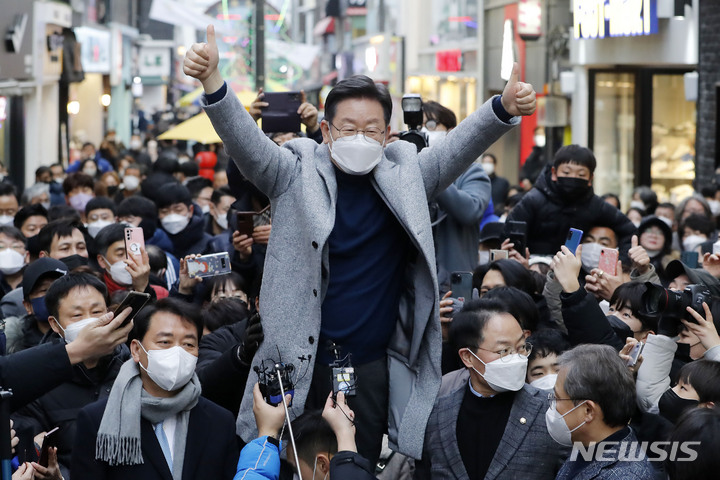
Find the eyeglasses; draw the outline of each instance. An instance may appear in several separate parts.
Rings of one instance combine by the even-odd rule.
[[[532,344],[526,342],[524,345],[522,345],[516,349],[510,347],[497,351],[485,349],[481,347],[477,347],[477,349],[489,352],[494,353],[500,356],[501,361],[507,361],[510,355],[516,353],[524,357],[528,357],[532,350]]]
[[[336,129],[340,133],[340,137],[344,138],[355,139],[359,133],[362,133],[364,139],[367,140],[371,139],[375,141],[381,141],[385,130],[375,127],[369,127],[364,130],[360,130],[349,127],[338,128],[334,124],[330,123],[331,126]]]
[[[548,400],[552,409],[556,410],[558,400],[559,401],[580,401],[580,399],[566,398],[557,398],[554,392],[552,391],[548,393]]]

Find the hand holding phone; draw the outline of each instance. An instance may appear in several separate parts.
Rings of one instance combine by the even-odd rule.
[[[302,96],[301,92],[265,92],[262,100],[269,105],[262,109],[262,130],[267,133],[282,132],[299,132],[301,121],[298,111],[302,102]]]
[[[126,308],[130,307],[132,310],[128,316],[123,321],[119,328],[126,326],[148,302],[152,298],[150,294],[142,292],[130,291],[113,313],[115,317],[121,314]]]
[[[583,231],[575,228],[570,228],[566,239],[565,246],[575,255],[577,249],[581,242],[583,234]]]
[[[49,461],[49,448],[57,446],[57,433],[60,427],[56,427],[44,435],[40,456],[38,463],[42,466],[47,468]]]
[[[494,249],[490,250],[490,261],[493,262],[497,260],[506,259],[510,258],[509,257],[509,252],[506,250],[497,249]]]
[[[619,254],[617,249],[606,248],[602,248],[601,250],[599,263],[598,268],[604,272],[610,275],[615,276],[617,275],[617,265]]]
[[[467,301],[472,300],[472,289],[473,291],[472,282],[473,276],[472,272],[451,272],[451,286],[452,296],[460,300]]]
[[[125,234],[124,241],[125,239],[126,258],[132,255],[140,257],[141,253],[141,250],[145,248],[144,233],[142,228],[134,227],[127,227],[125,230]]]
[[[231,273],[231,264],[228,252],[220,252],[220,253],[205,255],[193,258],[186,258],[188,273],[189,278],[208,277]]]
[[[629,367],[634,367],[636,364],[644,348],[644,342],[637,342],[633,347],[629,354],[629,358],[625,364]]]

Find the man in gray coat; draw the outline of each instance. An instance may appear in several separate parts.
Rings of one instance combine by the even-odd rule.
[[[189,49],[184,62],[184,72],[202,82],[205,92],[203,107],[242,174],[270,198],[274,227],[267,250],[259,304],[266,338],[252,362],[255,367],[265,360],[278,360],[278,349],[284,360],[297,363],[298,357],[312,356],[309,371],[295,386],[294,411],[299,414],[304,406],[323,404],[331,387],[332,345],[343,358],[350,353],[357,375],[357,394],[350,403],[356,413],[358,452],[372,461],[378,456],[383,431],[387,429],[392,449],[416,458],[422,454],[423,433],[440,383],[440,359],[441,341],[434,248],[427,203],[451,184],[485,149],[535,109],[535,93],[530,85],[519,82],[517,65],[503,93],[481,107],[438,144],[418,154],[414,145],[399,141],[385,147],[390,133],[391,98],[386,90],[365,77],[356,77],[340,82],[328,95],[322,129],[324,144],[301,138],[279,147],[262,133],[223,80],[218,69],[218,53],[213,26],[208,27],[207,43],[195,44]],[[246,441],[256,437],[252,408],[252,389],[255,379],[247,383],[237,425],[239,433]]]

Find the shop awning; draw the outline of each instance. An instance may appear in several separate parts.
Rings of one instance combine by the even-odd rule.
[[[330,34],[334,33],[335,25],[335,17],[325,17],[319,21],[314,28],[314,36],[321,36],[326,34]]]
[[[202,112],[170,129],[157,137],[160,140],[192,140],[203,144],[222,143],[222,141],[214,129],[206,113]]]

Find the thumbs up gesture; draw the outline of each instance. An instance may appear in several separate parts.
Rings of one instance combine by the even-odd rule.
[[[511,115],[516,116],[526,116],[531,115],[535,112],[536,106],[536,94],[531,84],[520,82],[519,77],[520,68],[516,61],[513,65],[512,74],[506,85],[502,94],[501,102],[506,111]]]
[[[222,85],[223,81],[218,69],[219,56],[218,49],[215,37],[215,30],[213,25],[207,27],[207,43],[195,43],[187,52],[183,64],[183,72],[187,75],[197,79],[202,83],[206,92],[211,93],[217,91]]]
[[[650,267],[650,258],[647,252],[639,243],[638,236],[633,234],[631,241],[631,247],[628,252],[628,255],[638,273],[645,274]]]

